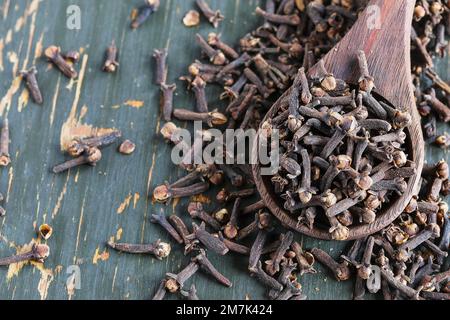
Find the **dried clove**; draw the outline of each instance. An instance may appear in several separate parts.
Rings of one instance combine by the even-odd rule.
[[[108,240],[108,246],[118,251],[130,253],[148,253],[153,254],[156,258],[160,260],[164,258],[168,257],[171,251],[171,247],[170,244],[158,240],[154,243],[150,244],[138,244],[120,243],[116,243]]]
[[[51,46],[46,49],[44,53],[47,58],[54,64],[55,64],[62,73],[67,77],[72,79],[77,78],[78,74],[71,64],[70,64],[62,57],[60,48],[55,46]]]
[[[43,244],[33,244],[33,245],[30,251],[24,253],[9,257],[5,258],[0,258],[0,266],[6,266],[14,263],[18,263],[18,262],[31,260],[43,263],[46,258],[48,258],[48,257],[50,253],[50,249],[47,245]]]
[[[43,98],[36,78],[37,70],[35,66],[34,66],[29,69],[30,70],[24,71],[20,73],[25,80],[26,81],[26,85],[29,91],[34,102],[38,104],[42,104],[43,102]]]
[[[110,73],[112,73],[116,71],[119,64],[117,60],[117,51],[118,51],[114,40],[113,40],[110,46],[107,48],[106,53],[106,60],[104,63],[103,67],[103,71]]]
[[[138,13],[131,23],[131,27],[132,29],[136,29],[140,27],[149,17],[150,15],[158,10],[160,4],[160,0],[145,0],[145,4],[140,8]]]
[[[205,0],[196,0],[196,3],[199,8],[202,12],[203,14],[213,26],[214,28],[218,27],[220,22],[224,19],[224,17],[219,10],[215,11],[211,10],[211,9]]]

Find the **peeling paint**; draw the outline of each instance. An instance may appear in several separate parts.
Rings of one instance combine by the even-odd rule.
[[[190,201],[195,202],[199,202],[207,204],[211,203],[211,199],[208,196],[201,194],[197,195],[195,195],[190,198]]]
[[[0,72],[3,71],[4,71],[3,56],[3,52],[5,44],[4,43],[4,39],[2,39],[4,38],[0,39]]]
[[[5,40],[5,44],[7,44],[11,43],[12,39],[12,35],[13,35],[12,29],[9,29],[6,34]]]
[[[43,41],[44,33],[42,33],[39,38],[39,39],[36,44],[35,49],[33,62],[35,62],[35,60],[41,57],[43,53]]]
[[[70,79],[68,84],[67,84],[65,88],[69,90],[70,91],[72,91],[73,88],[75,83],[77,83],[76,79],[72,79],[74,78]]]
[[[18,103],[18,110],[19,114],[28,104],[29,100],[29,92],[25,87],[22,91],[21,95],[19,96]]]
[[[23,17],[19,17],[16,21],[16,23],[14,29],[14,30],[16,33],[20,31],[24,25],[26,21],[25,17],[21,16]]]
[[[115,282],[117,274],[118,268],[117,264],[114,271],[114,273],[112,281],[112,287],[111,285],[112,292],[114,292]]]
[[[135,108],[140,108],[144,106],[144,101],[138,100],[128,100],[124,102],[125,107],[126,106],[129,106]]]
[[[97,247],[93,258],[92,263],[96,265],[100,259],[100,261],[105,261],[109,259],[109,252],[105,248],[104,251],[100,253],[99,250],[99,248]]]
[[[9,197],[13,181],[14,177],[14,171],[13,166],[11,166],[8,171],[8,177],[9,175],[8,184],[6,200],[5,200],[7,204],[9,200]]]
[[[57,265],[54,270],[54,274],[60,274],[63,269],[63,266],[61,265]]]
[[[9,52],[11,53],[8,53],[8,57],[11,63],[13,63],[13,80],[10,87],[0,101],[0,115],[4,115],[5,110],[9,110],[11,105],[13,96],[16,94],[20,87],[21,82],[22,78],[21,76],[16,76],[18,65],[18,61],[17,54],[13,52]]]
[[[138,14],[138,9],[134,8],[131,12],[130,16],[130,20],[134,20],[137,16]]]
[[[21,261],[23,262],[14,263],[10,265],[9,264],[8,271],[6,277],[7,281],[11,281],[11,279],[19,274],[23,267],[29,263],[29,261]],[[30,251],[35,241],[31,241],[31,242],[22,246],[17,247],[16,250],[16,255],[19,254],[25,253]]]
[[[7,18],[10,6],[10,0],[5,0],[2,7],[2,11],[3,19],[5,20]]]
[[[40,271],[41,275],[38,285],[38,291],[40,295],[40,299],[43,300],[47,299],[48,291],[50,285],[54,279],[53,272],[51,269],[47,269],[45,268],[43,263],[40,263],[32,261],[31,264],[32,264]]]
[[[75,295],[76,289],[76,274],[74,273],[68,277],[66,283],[66,289],[68,297],[68,300],[72,300],[73,296]]]
[[[33,0],[29,6],[26,11],[26,15],[28,16],[34,13],[38,10],[39,4],[42,0]]]
[[[85,198],[83,198],[83,202],[81,208],[80,215],[77,232],[76,243],[75,250],[75,254],[77,253],[79,244],[80,238],[81,227],[83,223],[85,203]],[[74,261],[76,261],[76,257],[74,257]]]
[[[116,233],[116,240],[120,240],[123,232],[123,229],[121,228],[119,228]]]
[[[27,50],[25,58],[23,62],[22,68],[23,70],[27,69],[28,62],[31,52],[31,50],[33,45],[33,41],[35,30],[36,17],[36,13],[33,13],[31,22],[30,26],[28,42],[27,46]]]
[[[175,212],[175,210],[180,201],[180,198],[174,198],[172,202],[172,212]]]
[[[77,110],[84,78],[87,66],[88,59],[88,55],[84,54],[82,61],[82,65],[80,69],[79,76],[77,83],[75,95],[70,113],[67,119],[63,124],[61,129],[60,140],[60,145],[61,151],[67,150],[68,146],[73,139],[80,138],[90,137],[107,134],[115,130],[114,128],[97,128],[90,125],[81,123],[81,118],[84,117],[88,109],[84,105],[80,111],[80,115],[77,119]]]
[[[139,201],[140,197],[140,194],[136,192],[133,197],[133,209],[135,209],[138,201]]]
[[[60,193],[60,195],[59,195],[55,206],[52,212],[52,219],[54,219],[61,208],[62,202],[67,191],[67,188],[70,175],[68,174],[67,174],[65,183],[64,184],[63,188]]]
[[[152,179],[153,172],[155,164],[155,162],[156,152],[153,152],[152,157],[151,166],[148,173],[147,184],[147,189],[146,194],[149,194],[150,187]],[[149,199],[148,195],[145,199],[144,217],[141,229],[141,242],[143,242],[147,215],[147,211]]]
[[[124,200],[119,206],[116,212],[118,213],[116,214],[122,214],[128,207],[133,196],[130,194],[128,194]]]
[[[89,59],[88,55],[83,55],[81,67],[79,73],[79,81],[78,79],[75,95],[69,116],[65,123],[63,124],[63,128],[64,130],[64,126],[77,123],[76,122],[76,116],[78,105],[79,99],[81,94],[81,90],[87,65],[88,59]],[[63,141],[62,141],[61,142],[61,146],[64,146]],[[61,141],[63,138],[64,137],[61,137]]]
[[[59,74],[56,85],[55,90],[52,101],[52,106],[50,114],[50,125],[53,125],[55,113],[56,111],[56,105],[58,100],[59,94],[60,84],[61,80],[61,76]]]
[[[151,182],[152,181],[152,177],[155,164],[155,162],[156,152],[153,152],[152,157],[151,166],[149,170],[147,184],[147,194],[149,194]]]
[[[77,172],[74,178],[74,182],[77,183],[79,178],[80,171],[78,169]]]
[[[13,78],[17,76],[19,65],[19,58],[16,52],[11,51],[9,52],[8,53],[8,58],[11,64],[13,64],[12,73]]]
[[[75,139],[82,139],[82,138],[98,136],[107,134],[112,132],[116,130],[115,128],[105,128],[95,127],[91,125],[81,123],[82,114],[79,119],[68,119],[68,121],[63,124],[61,131],[60,143],[61,151],[66,151],[70,143]]]

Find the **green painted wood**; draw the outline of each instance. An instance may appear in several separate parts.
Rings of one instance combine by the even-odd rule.
[[[0,169],[0,189],[7,197],[4,204],[8,215],[0,220],[0,257],[16,253],[15,247],[29,243],[36,235],[35,227],[47,222],[53,226],[55,232],[48,242],[52,252],[43,270],[29,265],[24,266],[16,276],[8,277],[8,268],[0,267],[0,299],[151,299],[165,272],[176,272],[190,260],[183,256],[181,247],[173,243],[173,252],[167,260],[158,261],[149,256],[120,254],[107,250],[109,258],[95,261],[96,251],[100,254],[105,250],[105,242],[122,230],[120,242],[149,242],[158,239],[169,240],[167,235],[157,226],[150,223],[149,215],[160,210],[187,218],[185,199],[175,207],[153,204],[147,196],[148,191],[167,180],[173,181],[184,173],[169,163],[170,148],[157,133],[162,122],[159,111],[159,88],[153,84],[153,63],[151,55],[154,48],[169,47],[169,80],[178,84],[175,106],[192,108],[194,100],[178,77],[186,72],[188,64],[201,53],[192,38],[197,31],[206,36],[213,29],[203,18],[200,26],[189,29],[182,25],[181,20],[185,13],[194,7],[193,1],[171,0],[162,1],[160,10],[141,28],[133,32],[129,27],[131,10],[142,1],[100,0],[95,1],[85,0],[0,0],[0,98],[5,102],[19,70],[32,66],[36,49],[55,44],[66,50],[84,48],[82,58],[88,63],[77,102],[77,81],[72,85],[42,58],[34,59],[45,101],[43,107],[31,103],[21,106],[22,84],[0,115],[2,119],[8,117],[10,124],[12,165]],[[116,127],[137,144],[137,151],[131,156],[119,155],[114,147],[105,149],[102,161],[95,167],[84,167],[58,175],[50,174],[50,167],[66,158],[59,150],[61,127],[68,118],[74,104],[78,118],[86,105],[82,122],[99,127]],[[246,259],[236,255],[218,257],[211,254],[211,259],[233,283],[233,288],[224,288],[202,274],[194,276],[200,298],[212,299],[264,298],[265,289],[246,273]],[[257,25],[259,20],[253,13],[260,1],[229,1],[210,0],[211,6],[222,10],[226,18],[218,30],[226,42],[233,43]],[[306,295],[311,299],[351,299],[352,282],[337,283],[318,265],[319,275],[305,275],[301,281]],[[105,49],[114,38],[119,47],[120,65],[117,75],[100,72]],[[81,8],[81,30],[69,30],[66,26],[66,9],[73,3]],[[336,255],[344,247],[343,243],[325,242],[297,236],[307,249],[317,245]],[[81,278],[80,288],[71,293],[65,286],[73,265],[79,266]],[[448,154],[430,147],[426,156],[429,161],[448,158]],[[212,106],[224,107],[217,97],[220,88],[208,88]],[[133,197],[120,215],[116,212],[129,195],[141,195],[134,205]],[[144,100],[143,108],[132,108],[123,103],[128,100]],[[441,75],[448,78],[448,61],[441,64]],[[449,128],[441,124],[441,132]],[[216,208],[212,203],[207,208],[212,210]]]

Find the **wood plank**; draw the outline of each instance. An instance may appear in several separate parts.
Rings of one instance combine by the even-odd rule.
[[[159,110],[159,88],[153,84],[153,63],[151,55],[154,48],[169,47],[169,79],[178,85],[175,106],[192,108],[194,99],[177,76],[187,73],[187,67],[200,53],[192,38],[197,31],[204,35],[214,30],[203,18],[200,27],[188,29],[182,25],[181,19],[188,10],[194,7],[193,1],[171,0],[163,1],[160,10],[140,29],[133,31],[129,28],[131,11],[142,1],[100,0],[53,1],[23,0],[18,1],[2,0],[0,6],[0,118],[8,118],[10,124],[12,165],[0,170],[0,189],[6,196],[7,216],[0,219],[0,257],[15,253],[17,247],[28,243],[36,236],[35,229],[44,222],[53,225],[54,233],[48,242],[52,252],[44,268],[26,265],[14,276],[5,268],[0,268],[0,299],[151,299],[165,272],[176,272],[189,262],[178,245],[173,244],[174,250],[168,260],[158,261],[149,256],[120,254],[106,249],[105,242],[113,236],[127,242],[149,242],[159,238],[169,240],[167,235],[157,226],[150,223],[149,215],[160,210],[187,218],[186,200],[167,206],[152,203],[146,194],[157,185],[167,180],[173,181],[184,173],[169,163],[170,148],[157,133],[162,123]],[[118,154],[114,147],[105,149],[102,161],[95,167],[84,167],[58,175],[50,174],[50,168],[66,158],[60,151],[61,126],[72,116],[96,127],[116,127],[137,144],[137,151],[129,157]],[[219,257],[211,255],[211,259],[234,284],[232,288],[224,288],[202,274],[194,276],[200,298],[214,299],[243,299],[248,295],[251,299],[264,298],[265,289],[246,273],[246,260],[238,256]],[[252,30],[259,20],[252,12],[261,1],[228,1],[210,0],[211,6],[222,10],[226,18],[217,31],[222,33],[225,41],[233,44],[246,32]],[[53,44],[60,46],[65,50],[83,48],[82,60],[76,67],[84,77],[72,83],[39,56],[41,49]],[[351,283],[338,283],[319,267],[319,275],[306,275],[301,281],[306,295],[312,299],[350,299]],[[45,102],[42,107],[27,101],[23,83],[17,88],[15,80],[20,70],[36,63]],[[119,48],[120,64],[117,74],[106,74],[100,71],[106,48],[114,38]],[[81,9],[81,30],[69,30],[66,26],[66,9],[74,3]],[[339,252],[345,244],[333,242],[328,243],[297,236],[307,248],[319,246],[333,253]],[[81,278],[80,289],[71,290],[66,285],[73,265],[79,266]],[[213,106],[224,107],[217,99],[218,88],[207,89]],[[449,156],[434,148],[426,159],[432,161]],[[126,104],[130,100],[143,101],[143,108],[134,108]],[[216,209],[212,203],[207,210]]]

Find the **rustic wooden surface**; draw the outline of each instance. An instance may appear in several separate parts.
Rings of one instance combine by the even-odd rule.
[[[120,254],[106,249],[105,242],[113,237],[124,242],[148,242],[158,239],[169,240],[167,235],[157,226],[150,223],[149,215],[160,210],[186,217],[186,200],[165,206],[152,203],[147,194],[157,185],[167,180],[173,181],[184,173],[169,162],[170,148],[157,133],[162,123],[158,107],[159,89],[153,83],[153,64],[151,53],[153,49],[167,46],[169,50],[169,79],[178,85],[175,106],[192,108],[194,99],[185,89],[185,84],[175,79],[186,72],[188,64],[200,54],[193,40],[195,32],[205,35],[214,29],[203,19],[199,27],[188,29],[182,25],[181,19],[188,10],[194,8],[193,1],[163,0],[160,9],[142,28],[132,32],[129,27],[131,11],[142,1],[94,0],[0,0],[0,120],[8,118],[10,124],[12,165],[0,169],[0,188],[7,198],[3,203],[8,215],[0,220],[0,257],[11,255],[36,238],[36,227],[43,223],[51,223],[55,232],[48,242],[52,252],[45,265],[29,264],[13,268],[0,267],[0,299],[150,299],[165,272],[176,272],[188,262],[180,246],[173,244],[173,252],[167,260],[158,261],[149,256]],[[64,124],[74,120],[100,128],[117,128],[137,144],[137,151],[131,156],[122,156],[112,147],[104,150],[102,161],[95,167],[83,167],[57,176],[49,172],[52,165],[66,159],[60,151],[61,130]],[[221,258],[211,255],[211,259],[233,283],[232,289],[222,287],[203,274],[194,276],[200,298],[212,299],[256,299],[264,297],[265,289],[246,274],[246,258],[231,254]],[[226,42],[235,43],[239,37],[256,26],[259,20],[253,13],[260,1],[210,0],[211,6],[222,10],[227,19],[218,28]],[[301,281],[306,295],[311,299],[350,299],[352,282],[338,283],[319,267],[319,275],[305,275]],[[72,82],[62,76],[41,57],[42,49],[54,43],[65,50],[82,49],[82,58],[76,67],[80,72],[79,80]],[[34,64],[38,67],[38,75],[45,101],[42,107],[29,101],[24,85],[19,83],[18,72]],[[114,38],[118,44],[121,64],[117,74],[109,75],[100,71],[106,47]],[[66,8],[73,4],[81,8],[81,30],[69,30],[66,26]],[[297,235],[307,248],[319,246],[337,255],[344,243],[319,241]],[[428,148],[425,155],[429,163],[449,155],[436,148]],[[80,268],[79,290],[68,279],[76,265]],[[448,80],[449,61],[443,61],[437,69]],[[215,100],[219,89],[211,88],[207,93]],[[211,105],[224,106],[217,99]],[[440,125],[440,131],[448,130],[448,126]],[[213,211],[214,203],[207,208]]]

